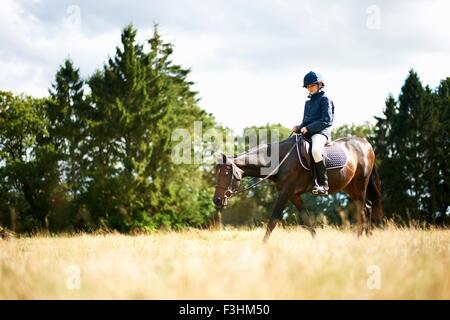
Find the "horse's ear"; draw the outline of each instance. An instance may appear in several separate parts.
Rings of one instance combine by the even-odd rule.
[[[222,164],[226,164],[227,163],[228,159],[226,155],[222,153]]]
[[[227,162],[227,157],[226,155],[222,153],[218,153],[217,155],[216,153],[216,157],[218,164],[226,164]]]

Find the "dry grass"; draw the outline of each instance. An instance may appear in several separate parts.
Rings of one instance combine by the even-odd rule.
[[[330,228],[319,229],[317,239],[313,240],[307,232],[297,228],[289,229],[276,228],[267,246],[260,243],[265,230],[229,230],[218,232],[194,230],[182,232],[160,232],[144,236],[128,236],[115,234],[98,236],[91,235],[24,238],[0,241],[0,299],[82,298],[121,299],[370,299],[450,299],[450,230],[390,229],[376,230],[371,238],[363,237],[358,239],[353,231]],[[380,289],[370,289],[367,284],[373,277],[371,266],[379,267],[381,278]],[[80,288],[77,290],[77,271],[80,272]]]

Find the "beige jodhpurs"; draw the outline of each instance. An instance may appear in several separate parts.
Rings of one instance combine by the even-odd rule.
[[[327,141],[327,137],[322,134],[315,134],[311,136],[312,144],[312,154],[313,158],[316,163],[322,161],[323,159],[322,155],[323,149]]]

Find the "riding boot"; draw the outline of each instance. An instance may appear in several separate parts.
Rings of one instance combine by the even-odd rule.
[[[315,163],[315,169],[317,176],[317,183],[319,183],[313,187],[312,193],[318,195],[327,195],[328,193],[329,188],[328,183],[328,179],[325,164],[325,160],[323,159],[324,160]]]

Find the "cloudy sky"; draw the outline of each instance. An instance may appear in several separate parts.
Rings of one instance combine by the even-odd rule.
[[[158,0],[120,1],[2,0],[0,12],[0,90],[9,90],[40,96],[45,96],[56,70],[66,57],[70,57],[81,70],[83,77],[87,77],[104,63],[120,40],[120,31],[129,21],[135,24],[142,40],[150,37],[154,22],[158,23],[165,40],[175,44],[174,62],[193,70],[190,77],[199,93],[200,105],[225,125],[238,131],[246,126],[277,122],[289,127],[301,122],[306,92],[300,85],[303,75],[310,70],[321,71],[326,83],[326,91],[336,105],[335,125],[373,121],[373,116],[381,114],[388,93],[397,94],[410,68],[415,68],[424,83],[436,88],[440,80],[450,75],[450,0],[371,1],[351,0],[344,1],[254,0]]]

